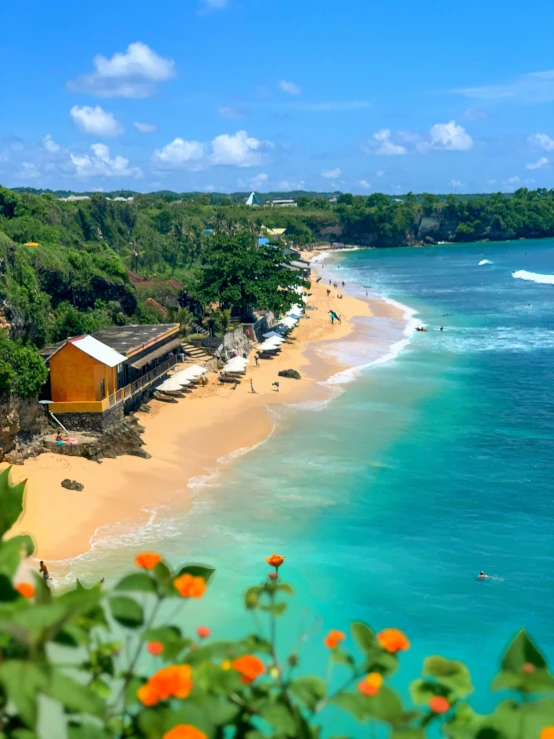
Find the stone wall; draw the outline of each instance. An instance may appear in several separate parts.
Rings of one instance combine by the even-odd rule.
[[[29,400],[14,397],[0,398],[0,461],[19,461],[19,456],[23,459],[33,453],[33,447],[38,438],[48,427],[48,422],[43,408],[35,399]]]
[[[124,408],[122,402],[102,413],[62,413],[56,414],[56,417],[64,427],[70,431],[75,430],[83,431],[104,432],[122,422],[124,415]]]

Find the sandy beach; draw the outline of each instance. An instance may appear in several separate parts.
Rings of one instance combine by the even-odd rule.
[[[210,383],[174,405],[152,400],[150,413],[138,413],[139,422],[144,428],[145,449],[152,455],[151,460],[125,456],[99,462],[47,453],[12,468],[12,480],[28,479],[24,514],[16,528],[17,532],[31,533],[37,545],[36,556],[49,562],[73,558],[89,550],[91,540],[98,528],[125,520],[138,527],[147,522],[149,515],[145,509],[170,502],[186,509],[190,503],[188,480],[212,471],[220,458],[237,450],[251,448],[271,434],[272,424],[269,408],[274,404],[323,399],[328,391],[319,382],[346,368],[313,348],[347,337],[353,329],[355,317],[373,315],[401,318],[401,310],[381,300],[362,300],[345,294],[338,300],[336,288],[328,298],[326,279],[318,284],[312,284],[308,310],[279,356],[272,360],[260,360],[260,367],[255,367],[253,354],[245,377],[235,390],[230,385],[219,386],[215,373],[210,375]],[[64,478],[74,479],[85,485],[82,492],[67,490],[59,485]],[[301,381],[278,377],[278,371],[295,368],[302,374]],[[343,319],[340,324],[330,322],[329,309],[333,309]],[[271,384],[280,380],[280,389],[277,393]],[[257,394],[251,393],[250,378],[254,383]]]

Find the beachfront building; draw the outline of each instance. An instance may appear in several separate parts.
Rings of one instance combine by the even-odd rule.
[[[156,324],[150,325],[121,326],[106,328],[89,335],[71,338],[42,350],[41,354],[49,369],[49,376],[41,394],[41,399],[48,402],[49,409],[67,429],[101,431],[121,421],[126,413],[136,409],[150,394],[177,361],[177,353],[181,345],[179,334],[179,324]]]
[[[274,241],[278,241],[284,238],[284,235],[286,231],[286,228],[269,228],[262,224],[261,228],[261,232],[260,236],[269,238],[269,240]]]
[[[246,205],[250,207],[258,207],[262,204],[261,203],[255,192],[252,192],[246,201]]]
[[[271,201],[271,207],[297,207],[297,202],[293,199],[277,199]]]

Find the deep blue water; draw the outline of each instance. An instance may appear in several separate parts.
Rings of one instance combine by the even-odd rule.
[[[554,285],[514,279],[514,269],[554,276],[554,241],[527,242],[348,252],[337,257],[327,273],[376,291],[414,308],[429,332],[416,335],[397,358],[367,370],[324,408],[301,413],[293,408],[283,413],[273,437],[228,468],[223,475],[198,489],[193,514],[163,523],[153,535],[157,548],[174,558],[212,561],[219,570],[208,597],[190,610],[190,624],[207,623],[218,637],[251,628],[241,609],[240,591],[265,575],[264,557],[275,551],[288,556],[281,573],[299,592],[281,633],[282,646],[295,642],[300,626],[322,620],[300,655],[307,668],[324,669],[326,654],[321,640],[328,628],[348,629],[350,620],[363,618],[376,628],[401,627],[413,642],[395,684],[402,687],[418,675],[424,655],[439,653],[468,662],[478,691],[472,702],[478,710],[490,710],[493,698],[486,689],[496,670],[499,653],[523,625],[554,661],[554,406],[553,391],[554,341]],[[497,579],[479,583],[474,578],[481,568]],[[492,264],[477,264],[486,257]]]

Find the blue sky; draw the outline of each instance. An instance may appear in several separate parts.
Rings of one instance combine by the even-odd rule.
[[[0,109],[0,184],[82,190],[127,188],[146,192],[160,189],[220,191],[301,189],[354,192],[480,192],[554,186],[554,55],[552,42],[553,0],[530,0],[526,3],[467,0],[463,3],[433,0],[345,0],[166,0],[156,3],[137,0],[97,0],[93,3],[29,1],[3,5],[0,33],[0,61],[3,70]]]

